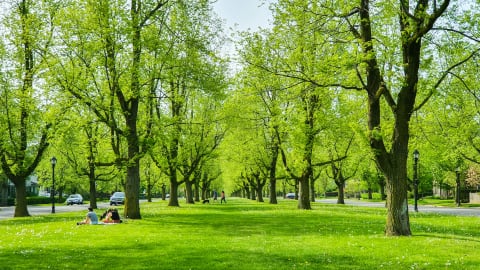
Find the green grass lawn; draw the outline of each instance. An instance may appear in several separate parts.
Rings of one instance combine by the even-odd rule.
[[[413,237],[385,237],[383,233],[386,217],[385,208],[367,208],[344,205],[312,204],[313,211],[296,210],[296,201],[280,199],[279,204],[258,203],[244,199],[230,198],[227,205],[213,204],[183,205],[179,208],[168,207],[165,201],[141,204],[142,220],[128,220],[118,225],[99,225],[77,226],[76,222],[82,219],[85,212],[19,218],[0,221],[0,269],[478,269],[480,265],[480,219],[476,217],[460,217],[421,213],[409,213]],[[97,210],[97,214],[101,214],[103,210]]]

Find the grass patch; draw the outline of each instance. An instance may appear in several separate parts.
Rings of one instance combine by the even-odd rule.
[[[477,269],[480,262],[480,220],[476,217],[461,217],[422,213],[409,213],[413,237],[385,237],[383,233],[386,213],[384,208],[367,208],[355,206],[312,203],[312,211],[296,210],[296,200],[280,200],[279,205],[262,204],[243,199],[230,198],[227,205],[213,204],[183,205],[179,208],[168,207],[165,201],[141,204],[142,220],[128,220],[119,225],[77,226],[76,222],[83,218],[84,212],[70,213],[12,219],[0,221],[0,265],[2,269],[96,269],[109,268],[132,269]]]

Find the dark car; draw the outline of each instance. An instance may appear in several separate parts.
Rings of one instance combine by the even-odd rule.
[[[79,204],[83,204],[83,197],[79,194],[70,194],[66,200],[66,204],[68,205]]]
[[[110,205],[124,204],[125,198],[125,193],[123,192],[115,192],[110,198]]]

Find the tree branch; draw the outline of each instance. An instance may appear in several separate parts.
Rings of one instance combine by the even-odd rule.
[[[465,63],[475,56],[480,50],[480,48],[478,48],[474,51],[464,59],[448,68],[442,75],[424,100],[416,107],[415,107],[413,111],[416,111],[423,107],[433,95],[435,90],[437,89],[447,76],[447,75],[452,74],[451,71],[456,68]]]

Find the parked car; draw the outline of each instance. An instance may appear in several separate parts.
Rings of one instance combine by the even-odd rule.
[[[110,205],[124,204],[125,198],[125,193],[123,192],[115,192],[110,198]]]
[[[287,193],[285,197],[287,199],[295,199],[295,193]]]
[[[68,205],[79,204],[83,204],[83,197],[79,194],[70,194],[66,200],[66,204]]]

